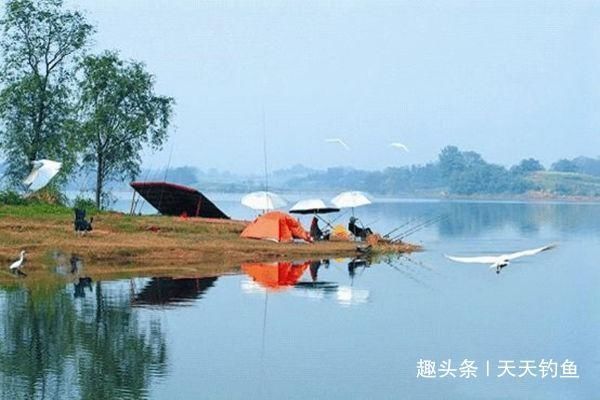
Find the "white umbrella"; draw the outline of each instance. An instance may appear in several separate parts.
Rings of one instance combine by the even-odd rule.
[[[282,197],[274,193],[270,192],[262,191],[254,192],[244,195],[241,200],[242,204],[252,209],[257,210],[271,210],[285,206],[287,203]]]
[[[25,179],[23,183],[28,186],[28,190],[34,192],[39,190],[48,184],[53,177],[58,173],[62,165],[62,163],[55,161],[45,159],[32,161],[33,168],[29,175]]]
[[[290,213],[305,214],[323,214],[327,213],[338,212],[339,208],[326,204],[323,200],[317,198],[313,199],[307,199],[298,201],[290,210]]]
[[[371,204],[371,201],[364,192],[356,191],[350,191],[346,192],[342,192],[335,197],[330,201],[337,207],[342,208],[352,208],[361,206]]]

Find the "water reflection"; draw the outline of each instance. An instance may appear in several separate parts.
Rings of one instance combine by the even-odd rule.
[[[241,269],[247,276],[247,280],[242,281],[241,286],[242,291],[248,294],[290,291],[295,296],[317,299],[333,298],[340,304],[344,306],[367,303],[371,294],[369,290],[354,287],[354,281],[358,271],[361,275],[370,265],[371,259],[357,257],[346,262],[348,274],[350,281],[347,286],[334,281],[321,280],[318,273],[322,269],[330,269],[331,261],[326,259],[302,262],[250,263],[242,264]]]
[[[199,278],[184,278],[178,279],[159,277],[157,278],[152,278],[134,298],[132,305],[137,306],[161,306],[183,304],[202,298],[209,289],[213,287],[218,278],[217,277]]]
[[[488,398],[490,393],[504,393],[506,398],[594,398],[598,372],[596,334],[600,328],[596,291],[600,276],[597,266],[600,206],[592,205],[529,204],[441,203],[378,204],[364,210],[364,217],[389,230],[417,217],[445,213],[451,218],[410,238],[424,240],[425,251],[407,256],[347,260],[317,260],[269,265],[268,271],[215,278],[139,278],[109,282],[92,282],[82,261],[72,274],[71,254],[65,255],[58,271],[65,285],[40,289],[34,279],[12,279],[10,289],[0,288],[0,399],[113,398],[117,399],[224,398],[388,398],[399,392],[409,398]],[[575,359],[581,370],[581,380],[498,379],[418,381],[414,374],[415,361],[421,358],[523,359],[545,358]],[[532,248],[561,238],[556,232],[571,232],[550,259],[531,258],[525,266],[503,270],[499,279],[485,267],[453,266],[442,255],[486,250]],[[361,371],[361,384],[357,384],[357,371]],[[186,305],[174,311],[171,306]]]
[[[595,204],[525,203],[488,203],[484,202],[462,203],[456,203],[448,204],[448,218],[438,224],[440,236],[469,235],[478,235],[485,231],[507,227],[513,227],[522,234],[533,234],[539,232],[543,226],[548,225],[561,232],[567,233],[576,231],[579,233],[596,231],[600,221],[600,213],[590,211],[600,210],[600,206]]]
[[[78,281],[73,283],[74,289],[74,297],[77,298],[85,298],[86,294],[86,288],[91,293],[93,292],[92,283],[92,279],[88,277],[82,277],[84,278],[79,278]]]
[[[128,297],[119,292],[105,293],[104,283],[96,282],[93,295],[83,299],[86,288],[92,294],[91,281],[84,278],[76,283],[74,297],[67,288],[41,288],[0,291],[0,399],[54,399],[77,398],[112,399],[136,399],[145,397],[152,375],[163,375],[166,371],[166,346],[161,327],[157,320],[142,321],[130,306]]]
[[[266,290],[273,291],[285,290],[295,285],[300,279],[311,263],[309,261],[300,263],[286,262],[262,263],[245,263],[241,265],[241,270],[252,279],[252,282]]]

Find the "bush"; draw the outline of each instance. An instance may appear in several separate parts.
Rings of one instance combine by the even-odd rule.
[[[80,196],[78,196],[74,199],[73,203],[73,207],[75,208],[82,209],[88,211],[88,212],[93,211],[93,212],[98,211],[96,205],[95,201],[89,198],[84,197]]]
[[[68,204],[68,200],[66,196],[56,188],[51,186],[49,186],[41,190],[32,194],[28,198],[28,200],[33,203],[40,203],[52,205],[65,206]]]
[[[13,191],[5,190],[7,191],[1,191],[0,194],[0,204],[3,205],[24,205],[28,203],[27,199],[22,197],[22,196],[17,193]]]

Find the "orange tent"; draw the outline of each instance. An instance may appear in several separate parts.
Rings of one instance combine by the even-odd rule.
[[[309,234],[304,230],[298,220],[283,212],[273,211],[264,214],[260,216],[246,227],[241,234],[241,237],[248,238],[272,240],[276,242],[291,242],[294,238],[301,239],[309,242],[312,241]]]
[[[274,263],[246,263],[241,266],[242,270],[256,282],[262,286],[269,290],[275,290],[284,289],[297,283],[308,267],[310,263],[306,262],[301,264],[294,264],[290,262],[278,262]]]

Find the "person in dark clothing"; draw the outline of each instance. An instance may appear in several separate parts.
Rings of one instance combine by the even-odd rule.
[[[354,236],[363,240],[369,235],[373,233],[371,229],[367,227],[362,227],[357,225],[358,219],[354,217],[351,217],[348,225],[348,229]]]
[[[329,240],[330,234],[328,233],[324,233],[320,228],[318,223],[318,219],[315,215],[312,220],[311,222],[310,231],[310,235],[313,239],[314,240],[318,241],[319,240]]]
[[[88,221],[85,219],[86,215],[86,210],[74,208],[75,216],[74,224],[75,232],[84,234],[88,232],[92,231],[93,227],[92,226],[93,221],[93,217]]]

